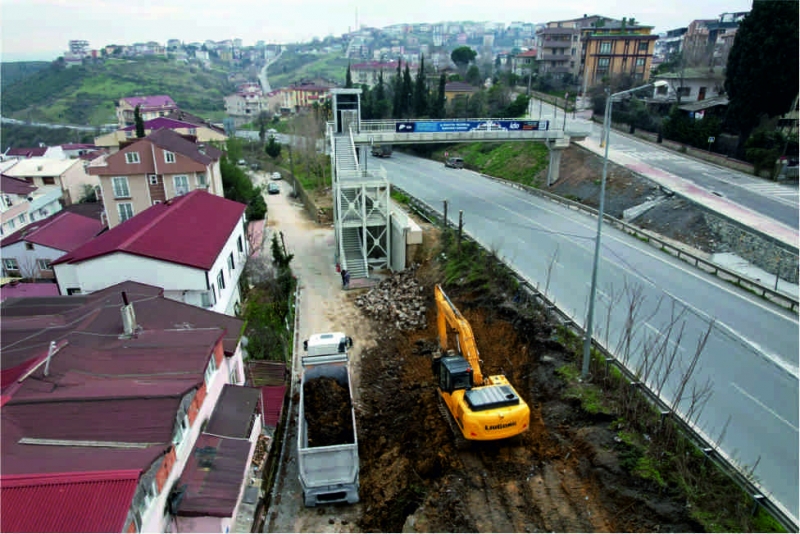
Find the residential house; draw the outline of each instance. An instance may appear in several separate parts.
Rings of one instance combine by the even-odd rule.
[[[7,149],[2,158],[3,160],[14,159],[27,159],[35,157],[45,157],[51,159],[67,159],[68,156],[65,154],[61,146],[55,146],[51,147],[40,145],[39,147],[29,148],[7,148]]]
[[[362,85],[366,85],[371,88],[377,85],[381,72],[383,73],[384,83],[388,84],[392,76],[396,75],[397,65],[397,61],[372,61],[368,62],[357,63],[350,65],[351,76],[354,86],[359,87]],[[406,63],[402,63],[401,69],[405,69]],[[411,65],[408,66],[411,70]]]
[[[92,144],[78,143],[68,143],[60,145],[65,157],[72,159],[78,158],[83,155],[95,151],[98,147]]]
[[[77,159],[53,159],[45,157],[36,157],[20,160],[12,167],[5,171],[7,175],[24,180],[38,188],[45,188],[49,186],[57,187],[66,205],[78,202],[84,195],[86,186],[95,187],[99,185],[97,177],[87,174],[83,162]]]
[[[667,85],[659,87],[653,89],[653,102],[677,102],[679,96],[682,104],[686,104],[720,96],[724,96],[724,86],[725,76],[723,67],[705,68],[687,68],[674,72],[655,75],[653,79],[666,81]]]
[[[6,172],[17,163],[15,159],[0,163],[0,218],[3,222],[0,226],[0,235],[6,235],[19,229],[33,221],[41,219],[62,209],[62,193],[59,188],[50,186],[38,188],[25,180],[10,176]]]
[[[737,12],[733,13],[723,13],[716,19],[699,19],[691,22],[683,39],[684,59],[689,66],[724,66],[737,29],[739,24],[746,16],[748,12]]]
[[[249,250],[245,227],[245,205],[199,190],[152,206],[135,216],[99,235],[90,241],[52,262],[62,295],[91,293],[127,279],[163,287],[166,297],[196,306],[231,315],[239,310],[240,300],[239,282]]]
[[[281,108],[290,110],[290,112],[298,112],[302,109],[309,109],[316,103],[321,104],[330,97],[330,92],[331,86],[321,85],[310,83],[291,84],[289,87],[280,89],[282,99]]]
[[[266,102],[259,83],[249,82],[240,85],[235,93],[225,96],[224,99],[225,110],[227,115],[235,117],[242,117],[253,118],[258,116],[261,112],[266,110]]]
[[[529,74],[534,73],[536,69],[537,56],[538,50],[526,50],[511,57],[511,69],[513,73],[527,80]]]
[[[537,49],[539,53],[537,60],[540,75],[550,74],[560,78],[567,74],[577,78],[580,72],[581,56],[581,25],[584,21],[580,20],[557,21],[549,22],[536,32]]]
[[[620,21],[600,17],[587,27],[581,27],[581,72],[584,94],[587,89],[615,76],[628,75],[638,82],[648,82],[655,43],[659,36],[651,34],[653,27],[641,25],[634,20],[624,18]]]
[[[688,27],[683,27],[670,30],[664,33],[659,35],[659,39],[656,42],[654,49],[654,55],[663,59],[669,59],[682,51],[684,36],[688,32]]]
[[[158,95],[156,96],[148,96],[126,97],[120,99],[117,104],[116,110],[119,127],[123,128],[126,126],[134,125],[134,113],[137,106],[139,106],[141,116],[144,121],[164,116],[173,111],[178,109],[177,104],[168,95]]]
[[[109,227],[112,228],[157,203],[163,202],[196,189],[203,189],[214,195],[223,196],[222,180],[219,162],[222,152],[210,144],[192,142],[170,129],[158,129],[144,138],[137,139],[100,161],[93,162],[87,168],[88,173],[99,177],[101,194],[105,207]]]
[[[0,310],[2,339],[2,388],[0,489],[0,530],[15,532],[168,532],[175,526],[174,506],[181,478],[196,473],[196,446],[210,442],[202,427],[222,424],[226,443],[218,449],[225,461],[215,462],[216,471],[206,477],[208,481],[226,480],[225,490],[217,493],[226,500],[213,511],[230,507],[228,488],[237,480],[242,486],[251,455],[242,452],[254,448],[258,389],[240,388],[244,375],[240,339],[243,321],[164,298],[161,288],[127,281],[90,295],[8,299]]]
[[[448,104],[458,97],[468,97],[480,90],[464,82],[456,81],[446,83],[445,88],[445,99]]]
[[[143,123],[146,136],[160,129],[169,129],[185,137],[192,137],[201,142],[219,141],[224,142],[227,138],[222,130],[207,124],[198,125],[194,123],[175,119],[166,116],[148,120]],[[121,144],[136,139],[136,126],[131,125],[95,138],[95,145],[106,148],[113,153],[119,150]]]
[[[800,117],[800,94],[794,100],[792,104],[791,109],[778,120],[778,129],[788,136],[798,136],[798,117]]]
[[[55,277],[51,262],[89,241],[101,232],[105,228],[99,220],[67,211],[60,211],[42,220],[33,222],[3,238],[0,242],[0,256],[2,256],[4,276],[32,279],[51,279]]]

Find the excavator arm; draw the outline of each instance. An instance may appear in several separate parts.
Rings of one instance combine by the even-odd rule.
[[[484,382],[481,370],[479,353],[470,324],[461,314],[444,292],[438,283],[435,287],[435,298],[438,312],[437,317],[438,332],[440,348],[443,354],[448,348],[447,326],[449,326],[455,330],[458,336],[458,345],[462,355],[469,363],[472,369],[474,383],[479,386]]]

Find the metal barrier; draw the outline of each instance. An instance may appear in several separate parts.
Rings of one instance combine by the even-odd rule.
[[[773,517],[789,532],[798,532],[798,524],[789,512],[754,481],[749,478],[728,454],[716,447],[715,443],[697,426],[685,420],[679,412],[673,412],[671,406],[650,389],[649,385],[643,382],[607,349],[593,338],[592,345],[605,359],[606,365],[614,365],[631,385],[637,385],[641,393],[665,416],[671,416],[680,429],[698,448],[710,460],[748,495],[754,499],[754,506],[760,506]],[[503,265],[511,272],[525,292],[529,300],[543,307],[562,325],[570,329],[580,337],[585,337],[585,330],[577,323],[575,319],[560,309],[542,293],[533,284],[498,257],[496,261]],[[442,223],[442,215],[435,209],[423,201],[417,199],[400,188],[395,188],[407,196],[412,210],[432,223]],[[479,242],[464,231],[465,238],[481,246]],[[595,210],[581,205],[582,211],[597,214]],[[620,222],[613,218],[609,218],[609,222]],[[580,205],[570,201],[564,201],[572,205]],[[449,221],[444,221],[449,226],[454,226]]]
[[[717,264],[681,249],[650,232],[606,214],[603,221],[633,236],[646,238],[647,242],[668,253],[701,269],[705,272],[711,274],[745,288],[774,303],[798,313],[798,298],[765,286],[749,278]],[[582,204],[539,189],[483,174],[481,176],[565,206],[576,211],[581,211],[596,217],[598,210]]]

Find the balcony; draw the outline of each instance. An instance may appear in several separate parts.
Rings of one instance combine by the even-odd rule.
[[[564,54],[548,54],[544,53],[539,57],[539,61],[549,62],[553,61],[558,62],[568,62],[575,59],[573,56]]]

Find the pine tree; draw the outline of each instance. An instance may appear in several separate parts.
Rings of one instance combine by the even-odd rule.
[[[393,118],[398,119],[402,117],[402,72],[401,68],[402,62],[400,58],[398,58],[397,72],[393,80],[392,88],[393,90],[393,105],[392,114]]]
[[[142,118],[139,105],[136,105],[134,112],[134,118],[136,137],[139,138],[145,138],[145,130],[143,118]]]
[[[445,118],[446,98],[445,93],[446,81],[446,77],[443,73],[440,77],[437,94],[431,105],[431,118]]]
[[[402,108],[402,114],[407,117],[412,113],[413,113],[414,107],[413,93],[414,87],[408,62],[406,63],[403,75],[401,96]]]
[[[428,108],[428,97],[427,84],[425,78],[424,59],[424,55],[422,55],[420,65],[417,74],[414,90],[414,110],[416,118],[421,118],[426,115]]]
[[[349,63],[348,64],[346,75],[345,88],[352,88],[353,86],[351,71],[351,67]]]

